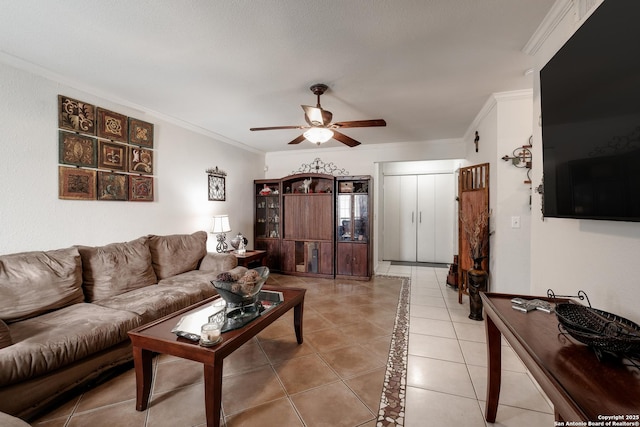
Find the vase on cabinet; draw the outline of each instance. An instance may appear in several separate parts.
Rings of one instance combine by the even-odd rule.
[[[236,250],[244,249],[248,243],[248,239],[241,234],[243,233],[238,233],[230,242],[233,248]]]
[[[480,296],[480,292],[486,292],[487,288],[488,273],[482,269],[482,258],[474,258],[473,268],[467,272],[468,282],[468,290],[470,302],[470,313],[468,317],[473,320],[482,321],[483,317],[482,313],[483,309],[482,301]]]

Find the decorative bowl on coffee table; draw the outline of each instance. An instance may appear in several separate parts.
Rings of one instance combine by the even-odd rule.
[[[253,269],[257,274],[255,282],[244,283],[243,280],[235,281],[226,281],[212,280],[211,282],[216,290],[226,303],[226,313],[227,319],[225,325],[222,330],[224,332],[241,327],[248,323],[261,314],[262,308],[259,298],[259,294],[269,275],[269,268],[264,266]]]

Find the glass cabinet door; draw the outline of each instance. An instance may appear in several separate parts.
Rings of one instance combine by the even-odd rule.
[[[337,204],[338,203],[337,211],[338,215],[337,222],[337,241],[350,241],[353,235],[352,204],[352,195],[345,195],[343,194],[338,196]]]
[[[368,227],[369,227],[368,220],[369,215],[368,208],[368,195],[364,194],[353,194],[353,220],[354,224],[353,229],[353,240],[360,241],[367,241],[369,236]]]
[[[337,211],[338,215],[337,222],[337,241],[354,241],[367,242],[369,233],[368,230],[369,225],[368,220],[369,215],[368,208],[368,194],[339,194],[337,201]]]
[[[272,189],[265,184],[264,187],[257,188],[256,203],[256,238],[280,238],[280,196],[275,185]]]

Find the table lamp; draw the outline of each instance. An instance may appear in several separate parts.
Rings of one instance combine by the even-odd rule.
[[[212,233],[217,233],[217,239],[218,243],[216,247],[217,253],[226,252],[228,247],[226,241],[226,234],[224,233],[231,231],[228,215],[215,215],[213,218],[213,222]]]

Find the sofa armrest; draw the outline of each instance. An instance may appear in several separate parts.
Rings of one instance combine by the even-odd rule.
[[[220,253],[210,252],[205,255],[200,264],[199,270],[207,271],[211,271],[222,272],[230,270],[237,266],[237,259],[234,254],[226,253]]]

